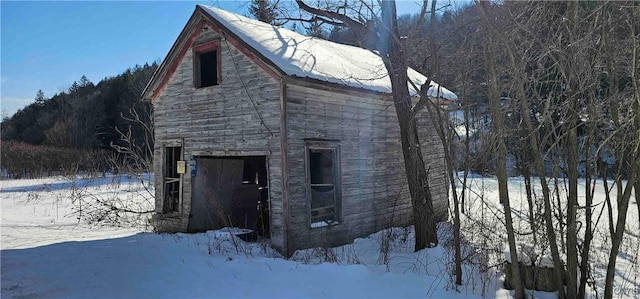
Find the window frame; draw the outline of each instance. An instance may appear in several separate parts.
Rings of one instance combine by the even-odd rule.
[[[192,48],[193,54],[193,81],[194,87],[198,89],[203,88],[220,85],[221,83],[221,57],[220,44],[218,40],[209,42],[193,46]],[[201,69],[201,55],[209,53],[215,51],[216,55],[216,83],[212,85],[202,86]]]
[[[161,192],[162,198],[162,214],[182,214],[183,208],[183,182],[184,174],[178,174],[177,177],[168,177],[168,173],[169,169],[167,167],[168,161],[167,161],[170,148],[179,148],[179,152],[174,162],[174,167],[177,168],[177,161],[184,161],[184,150],[183,143],[180,139],[175,141],[170,141],[163,144],[162,151],[162,179],[162,188]],[[178,201],[175,208],[170,205],[168,194],[167,185],[178,182],[178,186],[176,191],[178,196]]]
[[[305,139],[305,165],[306,183],[305,181],[306,190],[308,225],[309,229],[316,229],[324,227],[328,227],[341,224],[343,220],[342,180],[341,172],[340,145],[338,140],[327,140]],[[312,150],[330,150],[333,154],[332,169],[333,175],[334,201],[333,205],[322,207],[320,209],[333,206],[335,210],[335,219],[329,223],[327,220],[313,220],[314,216],[312,214],[312,193],[311,172],[311,159],[310,154]]]

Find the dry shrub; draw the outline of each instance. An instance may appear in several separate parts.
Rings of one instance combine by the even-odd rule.
[[[35,178],[56,175],[63,175],[74,174],[80,171],[86,171],[91,172],[100,171],[104,171],[106,167],[105,159],[109,152],[105,150],[93,150],[89,149],[85,150],[69,148],[65,148],[42,145],[34,145],[22,142],[12,141],[2,141],[1,146],[1,167],[4,175],[13,178]]]

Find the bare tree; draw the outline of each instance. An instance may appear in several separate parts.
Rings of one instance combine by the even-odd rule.
[[[556,281],[559,297],[564,297],[564,290],[563,279],[564,267],[560,257],[556,240],[556,234],[552,217],[551,192],[546,180],[544,168],[543,154],[541,151],[541,144],[537,129],[533,124],[529,108],[527,93],[525,89],[527,85],[526,63],[531,57],[520,57],[521,53],[533,53],[531,44],[524,41],[519,41],[513,40],[521,35],[511,32],[504,34],[498,34],[494,31],[493,33],[501,47],[506,52],[506,66],[512,76],[511,81],[511,85],[514,90],[513,95],[516,99],[517,104],[515,108],[520,110],[521,132],[518,136],[523,136],[523,147],[527,148],[527,152],[522,155],[529,155],[523,159],[528,162],[531,159],[542,188],[544,208],[544,216],[546,227],[546,233],[554,264],[554,281]],[[527,197],[529,208],[529,219],[534,239],[536,234],[535,229],[535,217],[533,211],[533,203],[531,192],[530,179],[525,181],[527,192]],[[521,25],[521,16],[510,14],[511,20],[507,23]],[[513,9],[513,11],[520,12],[529,11],[521,7]],[[530,16],[525,17],[527,26],[531,24],[529,22]],[[524,49],[518,49],[517,44],[524,45]],[[525,166],[526,173],[529,166]],[[529,175],[525,173],[525,179]]]
[[[505,224],[507,231],[507,236],[511,262],[510,270],[516,298],[525,298],[524,286],[521,279],[519,262],[515,239],[515,235],[508,192],[507,182],[506,161],[507,150],[504,139],[506,136],[501,106],[500,105],[500,83],[494,54],[498,52],[496,50],[498,43],[496,36],[496,32],[488,16],[489,3],[485,1],[478,2],[485,36],[484,50],[486,73],[487,71],[488,93],[492,120],[492,124],[497,141],[496,162],[496,176],[498,180],[499,198],[504,208]]]
[[[612,24],[611,29],[621,30],[628,35],[626,47],[614,48],[621,52],[611,54],[618,54],[607,61],[607,69],[612,74],[620,73],[630,76],[630,83],[623,89],[611,94],[610,111],[614,129],[611,142],[616,161],[615,166],[614,180],[618,212],[614,228],[611,210],[611,205],[609,205],[611,240],[611,248],[607,268],[604,298],[613,298],[613,287],[616,261],[625,231],[627,213],[634,184],[636,196],[640,182],[640,47],[640,31],[638,21],[640,17],[640,8],[638,3],[636,1],[617,4],[619,15],[613,16],[611,10],[607,10],[605,19],[609,22],[620,22]],[[629,58],[620,64],[613,61],[616,56]],[[613,46],[612,39],[604,42],[609,46]],[[618,82],[611,87],[617,87],[622,82]]]
[[[439,101],[434,101],[428,97],[429,82],[426,82],[421,88],[419,103],[424,102],[428,103],[423,107],[427,107],[431,122],[442,144],[444,151],[447,178],[451,187],[453,202],[453,207],[454,217],[453,221],[454,261],[454,272],[456,285],[462,285],[462,263],[461,246],[459,201],[454,173],[453,159],[451,155],[453,151],[452,148],[453,130],[449,125],[448,118],[443,115]],[[431,53],[430,65],[430,69],[432,73],[428,75],[429,79],[435,77],[434,74],[440,74],[440,64],[438,46],[435,39],[435,28],[437,4],[437,0],[431,0],[430,20],[428,39],[429,48]],[[418,21],[423,20],[427,5],[427,1],[424,1]],[[408,39],[413,40],[418,30],[414,30],[414,34]],[[416,106],[411,109],[415,112],[419,111]],[[417,22],[415,29],[421,25]]]

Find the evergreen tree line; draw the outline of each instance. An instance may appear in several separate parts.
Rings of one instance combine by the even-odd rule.
[[[41,90],[37,93],[33,103],[17,111],[13,116],[3,119],[1,126],[2,148],[2,167],[11,174],[24,176],[33,171],[32,175],[37,175],[75,168],[95,168],[105,168],[105,163],[85,163],[77,159],[90,159],[77,153],[95,153],[97,159],[103,160],[115,151],[114,146],[123,145],[123,133],[130,133],[129,141],[140,146],[153,141],[143,124],[151,124],[152,107],[150,103],[140,101],[140,95],[158,65],[154,64],[137,65],[114,77],[106,78],[95,84],[83,76],[66,90],[47,98]],[[33,168],[24,166],[19,169],[14,168],[26,161],[20,158],[25,154],[13,152],[24,149],[41,154],[32,156],[29,164],[38,164],[33,161],[41,158],[41,167]]]

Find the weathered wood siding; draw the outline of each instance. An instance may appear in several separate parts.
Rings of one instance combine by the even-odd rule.
[[[417,114],[416,118],[421,146],[421,148],[426,168],[429,173],[429,186],[432,194],[434,206],[434,211],[439,222],[448,220],[449,196],[449,186],[447,178],[445,157],[444,148],[431,119],[428,110],[425,108]],[[442,121],[446,121],[447,113],[443,111],[441,115]],[[436,115],[433,117],[437,119]]]
[[[272,242],[275,248],[283,249],[285,244],[282,214],[282,181],[280,139],[280,82],[269,75],[229,42],[209,28],[200,33],[193,45],[197,45],[214,40],[219,40],[221,60],[221,70],[219,85],[202,88],[194,88],[193,73],[193,52],[188,50],[154,103],[155,131],[155,155],[154,166],[156,173],[156,213],[162,213],[162,149],[168,140],[183,140],[183,159],[189,161],[192,156],[232,156],[263,155],[267,156],[271,218]],[[161,231],[163,222],[167,231],[185,231],[191,207],[191,177],[188,170],[182,181],[183,191],[182,211],[181,215],[157,214],[154,218]]]
[[[354,239],[391,226],[402,226],[412,224],[412,213],[400,142],[400,134],[395,111],[391,97],[378,94],[351,91],[339,92],[327,88],[321,89],[293,84],[287,84],[286,97],[288,155],[287,159],[290,223],[289,250],[320,246],[332,246],[350,242]],[[342,222],[337,225],[318,228],[310,228],[306,188],[305,139],[339,140],[341,157],[342,205]],[[427,138],[423,140],[424,155],[430,155],[427,162],[431,167],[431,191],[445,193],[436,197],[445,201],[436,203],[435,207],[440,215],[446,215],[446,183],[440,177],[444,172],[440,161],[442,148],[433,143],[431,129],[421,128]]]

